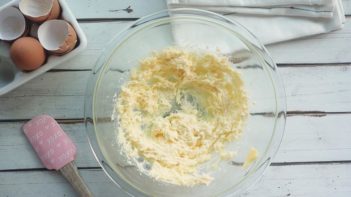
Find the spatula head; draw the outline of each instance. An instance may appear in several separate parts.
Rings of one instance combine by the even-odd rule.
[[[71,140],[56,121],[51,117],[47,115],[41,115],[35,117],[23,126],[23,130],[26,136],[32,145],[37,154],[41,160],[44,166],[48,169],[53,169],[58,170],[75,159],[76,153],[76,147]]]

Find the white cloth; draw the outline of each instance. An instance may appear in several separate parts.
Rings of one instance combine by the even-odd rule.
[[[224,15],[228,18],[237,21],[248,29],[254,34],[265,44],[269,44],[328,32],[342,28],[345,21],[345,16],[341,0],[256,0],[174,0],[167,0],[169,8],[188,7],[197,8],[216,12]],[[293,9],[295,8],[304,8],[302,9]]]
[[[270,0],[262,0],[258,1],[252,0],[241,2],[243,1],[237,0],[218,1],[198,0],[169,0],[168,5],[174,8],[178,7],[199,8],[223,14],[231,14],[238,13],[242,14],[263,15],[273,15],[292,16],[315,17],[332,17],[334,5],[332,0],[317,1],[295,0],[284,1]]]
[[[324,5],[330,3],[330,0],[168,0],[168,3],[179,4],[184,4],[211,5],[216,6],[214,5],[235,6],[240,6],[261,7],[267,7],[281,5]]]

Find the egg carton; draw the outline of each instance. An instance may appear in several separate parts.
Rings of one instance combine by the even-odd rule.
[[[87,40],[85,35],[78,23],[75,17],[72,13],[67,4],[65,0],[58,0],[61,7],[61,18],[67,21],[72,25],[75,30],[77,34],[78,41],[76,47],[71,51],[65,55],[59,56],[50,55],[47,59],[46,63],[37,69],[33,71],[29,72],[23,72],[17,68],[10,58],[9,54],[10,44],[0,40],[0,95],[3,95],[20,86],[32,79],[59,65],[68,60],[79,54],[82,50],[86,48],[87,44]],[[0,6],[0,10],[10,6],[17,7],[18,9],[19,1],[21,0],[14,0],[1,7]]]

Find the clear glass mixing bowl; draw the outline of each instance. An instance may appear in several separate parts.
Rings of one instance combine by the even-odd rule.
[[[105,49],[93,70],[87,89],[85,104],[85,112],[86,128],[92,149],[102,168],[115,184],[131,196],[180,196],[184,197],[191,196],[232,196],[243,191],[263,174],[264,170],[268,167],[280,144],[284,130],[286,113],[285,94],[282,83],[277,72],[277,67],[262,44],[247,30],[239,24],[220,15],[210,12],[193,9],[177,9],[162,11],[145,17],[138,20],[115,37],[111,43]],[[150,55],[154,51],[161,50],[172,46],[176,46],[216,51],[228,56],[234,68],[241,73],[249,99],[249,116],[241,139],[230,144],[231,149],[238,150],[238,154],[232,161],[222,162],[219,169],[212,174],[214,180],[209,186],[201,185],[193,187],[185,187],[172,185],[159,182],[139,173],[134,166],[124,164],[116,147],[116,141],[115,122],[111,120],[113,109],[113,96],[120,91],[121,87],[128,79],[130,69],[137,66],[140,60]],[[257,160],[246,170],[242,165],[251,147],[255,147],[259,153]]]

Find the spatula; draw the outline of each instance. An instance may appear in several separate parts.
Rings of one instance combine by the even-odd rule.
[[[35,151],[39,157],[45,167],[50,170],[56,170],[60,171],[65,178],[70,182],[74,189],[78,192],[80,196],[87,197],[91,197],[93,196],[86,185],[83,180],[80,176],[76,165],[74,161],[76,156],[76,147],[71,140],[62,129],[58,123],[50,116],[46,115],[40,115],[35,117],[23,126],[23,130],[26,136],[32,145]]]

